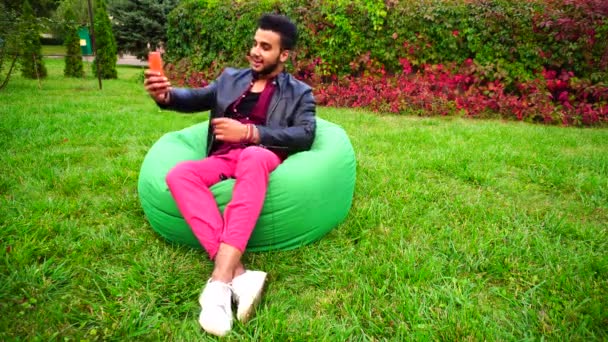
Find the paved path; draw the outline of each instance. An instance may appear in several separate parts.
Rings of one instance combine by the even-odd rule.
[[[148,62],[146,61],[142,61],[138,59],[134,56],[127,55],[123,55],[122,58],[120,55],[117,64],[124,65],[128,65],[143,66],[147,67],[148,66]]]
[[[118,65],[128,65],[139,66],[143,66],[147,67],[148,66],[148,62],[146,61],[142,61],[138,59],[134,56],[126,55],[120,56],[119,54],[117,62]],[[83,56],[83,60],[86,61],[92,62],[95,58],[92,56]]]

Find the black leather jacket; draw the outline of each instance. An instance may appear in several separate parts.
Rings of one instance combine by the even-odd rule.
[[[272,150],[283,151],[289,154],[310,149],[313,142],[316,128],[315,111],[316,106],[311,88],[288,73],[282,72],[276,78],[277,86],[270,103],[266,119],[266,125],[257,125],[260,136],[260,145]],[[232,103],[247,90],[253,78],[252,69],[238,69],[227,68],[214,82],[203,88],[173,88],[170,93],[170,102],[160,107],[181,112],[197,112],[210,110],[210,119],[224,116],[227,108]],[[207,154],[208,156],[215,141],[210,124],[207,139]]]

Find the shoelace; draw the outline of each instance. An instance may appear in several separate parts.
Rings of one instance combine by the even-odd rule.
[[[226,303],[222,300],[222,296],[211,296],[207,293],[207,297],[211,297],[206,301],[212,305],[220,307],[227,313],[228,311],[226,308]],[[230,299],[234,293],[233,287],[229,284],[218,282],[218,284],[214,284],[210,282],[206,285],[209,286],[215,286],[219,287],[218,291],[228,291],[229,293]]]

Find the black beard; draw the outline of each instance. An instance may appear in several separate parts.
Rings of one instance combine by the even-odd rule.
[[[273,73],[273,72],[277,70],[280,64],[280,59],[281,58],[277,57],[276,61],[273,63],[264,67],[261,71],[257,72],[258,75],[262,76],[266,76]]]

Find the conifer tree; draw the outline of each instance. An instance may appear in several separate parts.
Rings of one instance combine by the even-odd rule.
[[[72,9],[69,7],[65,14],[65,32],[64,45],[66,48],[67,55],[65,61],[64,75],[68,77],[83,77],[84,75],[82,56],[80,45],[80,39],[77,32],[76,17]]]
[[[146,60],[149,50],[154,50],[161,45],[167,44],[167,17],[170,11],[176,7],[179,1],[177,0],[125,0],[111,5],[109,10],[114,20],[112,21],[114,34],[116,38],[119,53],[128,53],[136,56],[142,60]]]
[[[28,0],[25,0],[22,9],[22,20],[21,20],[23,27],[22,31],[23,33],[22,39],[23,49],[21,59],[22,74],[24,77],[33,79],[46,77],[47,71],[42,58],[42,52],[40,40],[40,28],[36,19],[32,8]]]
[[[97,75],[97,67],[99,67],[101,77],[104,79],[110,79],[117,78],[117,72],[116,68],[117,58],[117,47],[110,20],[108,14],[105,0],[96,0],[97,5],[95,12],[94,24],[96,52],[96,56],[92,66],[94,75]]]

